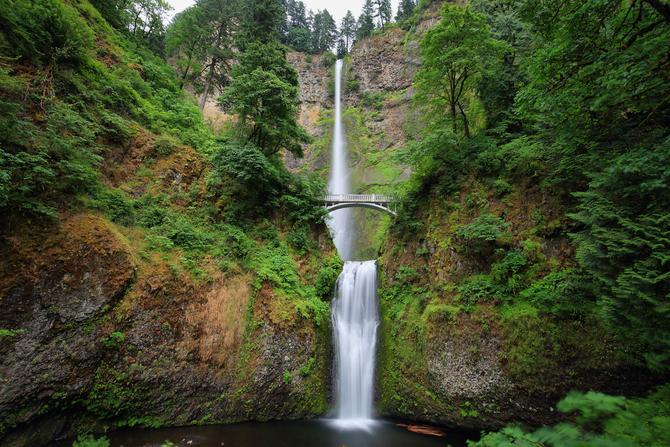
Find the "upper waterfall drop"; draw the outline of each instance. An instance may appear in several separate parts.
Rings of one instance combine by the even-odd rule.
[[[335,87],[335,95],[334,102],[335,106],[333,136],[332,144],[331,177],[329,183],[329,194],[350,194],[350,189],[347,156],[347,147],[342,124],[341,113],[341,81],[343,60],[336,60],[334,69]],[[351,227],[349,223],[350,213],[349,209],[341,209],[330,213],[333,218],[327,223],[333,234],[333,240],[342,260],[350,260],[352,255]]]

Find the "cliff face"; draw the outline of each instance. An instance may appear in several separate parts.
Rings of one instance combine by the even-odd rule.
[[[408,38],[405,32],[398,27],[392,27],[382,35],[367,39],[357,45],[344,60],[342,86],[342,115],[348,151],[351,189],[356,193],[389,193],[394,182],[406,179],[410,172],[408,167],[392,160],[391,156],[394,150],[405,145],[408,133],[412,135],[417,129],[413,126],[412,101],[412,80],[419,67],[419,51],[417,37]],[[288,166],[295,170],[316,171],[323,179],[328,179],[331,153],[333,121],[333,69],[324,67],[323,58],[309,56],[299,53],[293,53],[288,56],[290,62],[299,71],[301,109],[300,122],[317,141],[305,149],[305,159],[297,160],[289,156],[285,160]],[[357,229],[356,238],[359,243],[356,252],[356,259],[371,259],[376,257],[381,233],[389,220],[375,211],[352,209],[352,223]]]
[[[205,174],[201,157],[186,147],[174,148],[169,156],[161,155],[158,139],[141,131],[126,147],[108,150],[102,169],[107,184],[120,187],[119,203],[135,199],[169,197],[169,210],[144,203],[145,220],[153,213],[173,229],[161,235],[160,225],[149,228],[132,218],[121,224],[94,210],[62,209],[58,220],[29,220],[16,216],[4,216],[0,234],[0,329],[18,332],[0,339],[0,444],[16,446],[43,445],[60,437],[121,426],[187,425],[204,422],[309,418],[329,412],[330,334],[327,304],[314,297],[313,286],[319,279],[321,289],[331,287],[335,277],[321,280],[323,270],[338,270],[336,254],[323,223],[304,228],[304,249],[294,252],[286,238],[291,231],[285,218],[279,212],[258,225],[259,234],[246,234],[232,226],[220,226],[207,236],[202,228],[191,227],[179,213],[188,207],[204,209]],[[222,244],[217,256],[202,250],[203,244]],[[283,280],[290,281],[291,293],[287,293]]]
[[[397,221],[392,225],[379,262],[381,280],[379,292],[382,319],[377,380],[379,389],[378,406],[380,414],[468,429],[496,429],[516,421],[534,426],[553,425],[570,417],[556,411],[556,403],[572,390],[598,391],[614,395],[641,396],[664,379],[649,372],[640,352],[632,350],[603,328],[595,313],[593,298],[583,289],[567,229],[566,198],[559,188],[542,186],[529,179],[518,179],[501,194],[471,175],[457,192],[446,198],[433,194],[418,202],[409,227]],[[488,239],[477,232],[494,231]]]

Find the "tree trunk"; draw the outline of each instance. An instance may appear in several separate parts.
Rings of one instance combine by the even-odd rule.
[[[452,122],[452,126],[454,134],[458,133],[457,132],[457,120],[456,103],[450,103]]]
[[[210,70],[206,80],[202,98],[200,106],[200,111],[204,110],[204,109],[208,95],[211,83],[211,80],[213,76],[215,64],[215,60],[214,62],[213,60],[210,66]]]
[[[462,106],[461,107],[459,103],[459,108],[463,117],[464,121],[465,136],[466,138],[470,138],[469,130],[469,126],[465,112]]]

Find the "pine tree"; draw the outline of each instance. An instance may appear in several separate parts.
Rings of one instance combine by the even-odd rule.
[[[350,10],[348,10],[342,21],[340,29],[341,37],[344,39],[347,52],[350,51],[351,47],[356,36],[356,20]]]
[[[372,32],[375,28],[374,20],[375,14],[375,9],[372,0],[366,0],[363,6],[361,14],[358,20],[358,27],[356,35],[357,42],[366,37],[370,36]]]
[[[396,16],[396,20],[398,23],[403,22],[409,19],[413,13],[416,6],[415,0],[400,0]]]
[[[236,44],[241,51],[245,50],[246,46],[255,41],[265,44],[277,40],[280,36],[280,30],[285,20],[285,10],[279,0],[246,0],[243,19],[241,23],[239,34],[236,37]]]
[[[376,12],[375,16],[379,19],[381,28],[383,31],[390,22],[392,15],[392,9],[390,0],[375,0]]]

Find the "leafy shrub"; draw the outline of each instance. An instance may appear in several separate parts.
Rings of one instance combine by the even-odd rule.
[[[325,301],[329,301],[333,297],[334,289],[342,267],[342,262],[338,259],[336,260],[325,260],[320,268],[319,275],[315,283],[315,290],[316,296]]]
[[[475,169],[482,174],[492,176],[498,175],[521,176],[529,176],[536,175],[544,169],[543,164],[543,160],[546,150],[544,146],[541,142],[533,141],[530,137],[524,136],[514,140],[504,145],[491,145],[485,150],[479,153],[473,163]]]
[[[533,282],[530,286],[519,293],[519,299],[532,304],[542,310],[558,315],[573,315],[577,312],[582,312],[591,309],[594,303],[594,296],[591,292],[588,278],[573,269],[568,269],[562,271],[552,272],[540,279]]]
[[[484,213],[475,219],[470,223],[463,226],[457,231],[456,235],[466,241],[473,242],[476,251],[481,251],[484,243],[496,241],[507,234],[506,229],[511,223],[505,223],[501,218],[488,213]]]
[[[513,250],[508,252],[502,260],[493,264],[491,270],[492,277],[499,283],[504,283],[510,292],[516,292],[521,288],[523,281],[523,273],[527,266],[531,264],[530,260],[526,257],[524,253],[519,250]]]
[[[522,445],[545,445],[549,442],[553,447],[565,447],[579,445],[587,445],[609,447],[638,446],[658,447],[667,446],[670,441],[670,408],[667,403],[670,397],[670,386],[666,385],[648,398],[644,399],[627,400],[622,396],[615,397],[591,391],[585,394],[572,392],[557,404],[557,409],[564,413],[576,411],[582,413],[576,418],[577,424],[563,423],[553,427],[545,427],[529,432],[519,427],[508,427],[499,432],[486,434],[477,442],[468,441],[469,447],[500,447]]]
[[[164,223],[167,217],[167,213],[166,210],[157,206],[150,206],[145,208],[142,212],[140,220],[140,224],[145,227],[150,228],[158,226]]]
[[[496,281],[489,275],[476,275],[469,278],[468,282],[458,287],[459,298],[464,304],[473,305],[480,303],[499,301],[503,302],[508,300],[509,292],[505,286]]]
[[[309,236],[307,227],[301,227],[289,232],[286,236],[286,241],[291,247],[295,249],[297,253],[301,256],[308,250],[312,248],[314,245]]]
[[[510,193],[513,189],[511,185],[506,181],[501,179],[497,179],[494,181],[493,188],[494,192],[497,197],[502,197]]]
[[[182,247],[187,250],[207,250],[210,246],[212,241],[209,235],[195,229],[191,223],[186,218],[178,218],[171,222],[164,235],[171,240],[174,244]]]
[[[670,137],[663,144],[617,157],[603,173],[596,176],[587,191],[575,194],[580,202],[578,213],[569,215],[582,226],[573,236],[578,245],[576,256],[580,264],[595,281],[602,314],[610,329],[615,331],[625,340],[644,338],[650,351],[647,358],[650,366],[657,369],[670,370],[670,314],[667,310],[667,292],[670,288],[670,240],[668,236],[670,232],[670,194],[667,187],[670,177]]]
[[[284,171],[282,174],[282,181],[285,190],[280,198],[280,204],[286,208],[289,213],[292,220],[298,225],[302,226],[308,223],[308,221],[321,221],[327,214],[320,201],[325,194],[325,182],[314,174],[307,176],[290,174]]]
[[[303,377],[307,377],[311,374],[315,364],[315,360],[312,356],[308,361],[307,365],[301,367],[300,369],[300,373]]]
[[[90,205],[95,208],[106,213],[112,221],[126,225],[131,224],[134,218],[134,204],[132,200],[128,199],[122,191],[118,190],[113,190],[103,189],[97,194],[97,199],[92,201]]]
[[[362,98],[360,104],[365,107],[379,111],[383,108],[383,104],[384,94],[383,92],[375,92],[373,93],[367,90],[362,93]]]
[[[282,246],[276,248],[268,246],[263,249],[258,251],[255,259],[257,266],[257,281],[267,281],[276,285],[277,287],[289,292],[297,292],[299,284],[297,266],[290,256],[286,247]]]
[[[109,447],[110,442],[104,435],[96,440],[91,433],[86,435],[81,435],[73,442],[72,447]]]
[[[121,345],[125,340],[125,334],[118,332],[112,332],[108,337],[104,337],[100,340],[106,348],[115,348]]]
[[[0,207],[7,206],[48,215],[55,216],[54,209],[50,203],[53,193],[72,193],[88,191],[97,181],[97,173],[94,168],[100,160],[94,134],[100,129],[98,125],[82,117],[64,103],[44,101],[47,112],[43,117],[46,124],[40,129],[24,117],[25,111],[21,105],[0,101],[0,159],[2,163],[0,169]]]
[[[212,169],[208,178],[208,196],[228,196],[230,200],[224,203],[224,211],[230,221],[237,222],[245,217],[261,214],[268,208],[276,206],[282,191],[282,183],[280,177],[279,169],[253,144],[240,145],[227,143],[221,146],[215,150],[211,159]]]
[[[2,17],[2,33],[4,37],[3,54],[24,57],[35,63],[52,64],[67,64],[78,65],[83,61],[93,46],[94,37],[93,33],[74,8],[58,0],[18,0],[11,2],[0,2],[0,17]]]
[[[326,69],[329,69],[334,66],[334,65],[337,60],[337,56],[331,52],[330,51],[326,51],[323,55],[322,57],[322,61],[323,65]]]

